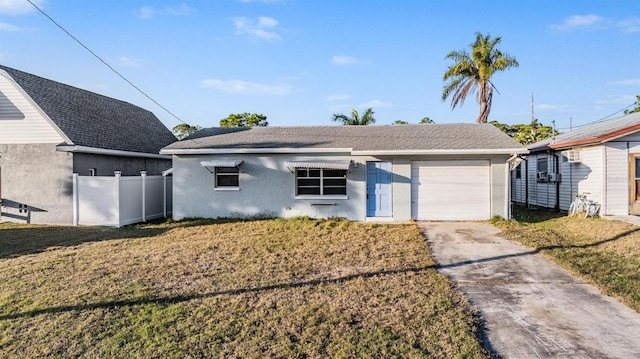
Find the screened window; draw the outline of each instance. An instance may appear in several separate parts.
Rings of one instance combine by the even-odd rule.
[[[548,172],[548,160],[546,156],[544,157],[538,157],[537,160],[537,172]]]
[[[296,168],[296,195],[316,195],[320,196],[341,195],[346,195],[346,188],[347,180],[346,176],[347,170],[327,169],[305,168]]]
[[[215,188],[228,188],[239,187],[239,167],[215,167]]]

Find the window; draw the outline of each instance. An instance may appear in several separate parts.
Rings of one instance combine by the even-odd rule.
[[[296,168],[296,195],[328,196],[335,195],[346,196],[346,191],[347,180],[346,178],[347,170],[333,169],[303,168]]]
[[[227,189],[230,188],[239,188],[239,167],[215,167],[215,188]]]
[[[518,165],[515,170],[515,178],[517,179],[521,179],[522,175],[521,165]]]
[[[538,157],[537,160],[537,172],[539,173],[544,172],[548,172],[548,160],[546,156],[542,157]]]

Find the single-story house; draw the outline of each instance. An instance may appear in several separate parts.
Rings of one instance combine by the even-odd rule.
[[[159,154],[160,149],[176,140],[172,133],[164,126],[154,114],[135,105],[30,74],[4,66],[0,66],[0,200],[0,220],[55,224],[72,224],[72,174],[76,173],[82,176],[114,176],[114,171],[120,171],[123,176],[138,175],[144,170],[150,175],[157,175],[171,167],[171,157]]]
[[[258,127],[247,129],[210,128],[201,130],[185,140],[174,143],[162,149],[160,153],[173,155],[173,218],[177,220],[190,217],[216,218],[221,217],[235,217],[239,218],[308,216],[317,218],[340,217],[360,221],[371,220],[406,221],[411,219],[422,220],[485,220],[495,216],[510,217],[509,161],[514,155],[528,153],[524,147],[490,124],[422,124],[418,125],[275,127]]]
[[[592,123],[558,135],[554,137],[528,146],[530,153],[520,165],[511,173],[513,201],[524,205],[550,208],[567,211],[575,194],[588,193],[588,198],[601,204],[601,215],[640,215],[640,113],[633,113],[624,116]]]

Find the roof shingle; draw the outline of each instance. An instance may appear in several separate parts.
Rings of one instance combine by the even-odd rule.
[[[176,141],[175,137],[153,113],[132,104],[37,76],[4,66],[0,65],[0,69],[6,71],[14,80],[36,103],[75,145],[114,150],[157,154],[162,147]]]
[[[501,149],[522,149],[521,145],[491,124],[420,124],[415,125],[353,126],[311,126],[289,127],[256,127],[248,129],[229,129],[223,132],[218,128],[203,129],[187,139],[167,146],[163,150],[190,149],[251,149],[263,148],[267,149],[282,148],[350,148],[357,151],[466,150]]]

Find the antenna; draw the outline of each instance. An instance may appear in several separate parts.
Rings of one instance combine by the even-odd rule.
[[[534,113],[534,95],[532,91],[531,100],[531,124],[533,124],[535,120]]]

